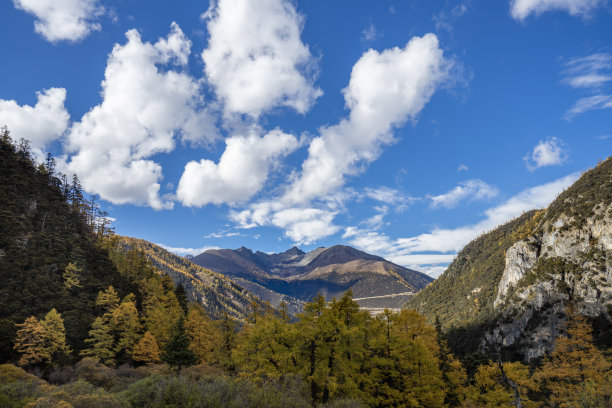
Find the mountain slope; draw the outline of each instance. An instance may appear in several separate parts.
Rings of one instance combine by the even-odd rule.
[[[188,294],[189,300],[199,302],[212,318],[221,318],[226,313],[238,319],[245,318],[253,301],[260,304],[261,300],[240,286],[234,283],[223,275],[204,268],[185,258],[175,255],[160,247],[145,240],[128,237],[120,237],[121,242],[127,247],[141,250],[156,268],[170,276],[176,284],[182,284]]]
[[[566,307],[571,306],[575,312],[599,319],[605,328],[612,322],[612,157],[586,173],[573,185],[565,191],[545,210],[530,212],[476,239],[464,248],[442,276],[431,285],[409,301],[408,305],[415,308],[432,320],[437,316],[446,330],[450,330],[451,337],[459,351],[469,352],[476,348],[506,349],[527,359],[540,357],[550,350],[565,321]]]
[[[328,299],[341,296],[346,290],[351,289],[357,301],[361,303],[361,298],[369,298],[362,306],[370,308],[398,307],[400,298],[404,301],[433,280],[426,275],[389,262],[384,259],[347,246],[338,245],[327,248],[317,248],[307,254],[295,247],[279,254],[267,254],[260,252],[253,252],[247,248],[214,250],[209,250],[191,259],[194,263],[225,275],[256,293],[275,305],[282,299],[293,304],[310,300],[319,292]],[[399,293],[405,297],[398,297]]]
[[[6,130],[0,136],[0,238],[0,363],[12,359],[15,355],[12,344],[17,328],[14,324],[23,322],[28,316],[43,316],[52,308],[56,308],[63,316],[68,342],[74,350],[82,349],[91,324],[98,312],[95,302],[99,291],[111,285],[123,296],[134,290],[134,283],[119,273],[105,251],[97,245],[97,237],[93,230],[96,223],[93,217],[94,210],[83,197],[76,178],[72,183],[54,172],[52,159],[44,165],[36,165],[24,140],[15,148]],[[63,273],[70,262],[78,268],[78,284],[73,287],[67,285]]]

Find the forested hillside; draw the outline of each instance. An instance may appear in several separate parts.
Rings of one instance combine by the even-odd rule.
[[[417,309],[432,321],[439,317],[444,329],[448,331],[456,351],[463,353],[486,348],[505,349],[526,359],[539,358],[553,350],[555,338],[562,334],[568,305],[577,313],[589,317],[595,325],[597,339],[601,347],[612,347],[612,158],[608,158],[584,174],[546,209],[528,212],[516,219],[476,239],[464,248],[442,276],[409,302],[409,306]]]
[[[128,237],[114,236],[115,245],[140,251],[152,262],[154,267],[170,276],[176,284],[181,284],[186,290],[189,300],[200,303],[209,315],[214,318],[220,318],[227,314],[238,319],[244,319],[254,302],[261,304],[259,299],[231,281],[223,275],[213,272],[193,263],[188,259],[175,255],[160,247],[145,240]]]
[[[11,141],[9,133],[5,128],[0,138],[0,261],[0,361],[8,361],[16,356],[12,344],[17,329],[15,325],[31,315],[42,316],[54,307],[62,312],[68,333],[68,342],[76,349],[82,348],[90,326],[97,312],[95,301],[100,289],[113,285],[122,296],[134,290],[135,283],[117,271],[105,250],[97,245],[98,237],[104,235],[106,225],[90,201],[85,199],[77,177],[71,179],[55,173],[54,162],[50,156],[44,164],[36,165],[31,155],[28,142],[23,139],[16,147]]]

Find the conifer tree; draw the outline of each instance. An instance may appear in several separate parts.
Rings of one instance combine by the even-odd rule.
[[[179,283],[176,287],[174,292],[177,300],[179,304],[185,315],[188,313],[188,304],[187,293],[184,288],[182,284]]]
[[[160,351],[157,343],[154,336],[148,331],[147,331],[138,342],[133,349],[132,356],[132,360],[146,364],[152,364],[160,362]]]
[[[183,366],[189,366],[195,364],[197,360],[195,353],[190,348],[189,338],[185,330],[184,322],[184,318],[181,316],[175,328],[172,338],[165,348],[163,358],[171,367],[176,367],[179,375]]]
[[[100,291],[96,300],[96,306],[102,309],[107,319],[111,316],[113,310],[118,306],[119,302],[119,297],[113,286],[109,286],[106,290]]]
[[[217,361],[217,357],[214,353],[221,343],[221,334],[213,322],[208,316],[202,306],[198,302],[190,305],[186,318],[185,325],[186,331],[190,339],[190,347],[194,352],[198,358],[200,364],[211,364]]]
[[[104,364],[109,365],[113,365],[115,360],[114,341],[110,326],[104,317],[97,317],[92,324],[92,328],[89,332],[89,338],[84,341],[90,346],[81,352],[81,356],[86,357],[91,357]]]
[[[75,288],[80,288],[81,286],[79,277],[81,272],[82,272],[82,268],[80,268],[74,263],[70,262],[66,267],[63,274],[64,283],[64,287],[68,290]]]
[[[606,398],[606,389],[610,390],[612,383],[612,375],[610,375],[610,365],[606,360],[604,356],[593,344],[592,327],[585,317],[574,313],[568,309],[567,335],[559,337],[556,341],[554,350],[541,368],[535,373],[534,378],[541,383],[544,391],[550,395],[550,401],[553,406],[566,407],[577,406],[581,395],[586,391],[585,383],[589,382],[591,386],[590,392],[597,398],[602,400]],[[608,394],[608,402],[612,402]]]
[[[45,331],[44,335],[46,352],[50,357],[52,359],[56,359],[68,355],[71,351],[69,347],[66,343],[66,336],[63,318],[59,312],[54,308],[46,314],[45,319],[40,322]]]
[[[123,300],[121,304],[112,311],[110,322],[112,331],[116,333],[117,341],[115,347],[116,352],[128,356],[132,354],[132,349],[138,341],[141,336],[142,328],[134,300],[134,296],[130,294]]]
[[[49,350],[46,346],[46,330],[40,322],[35,316],[30,316],[23,323],[15,325],[21,329],[18,329],[13,348],[21,354],[18,364],[23,367],[28,367],[44,363],[50,360],[51,356]]]

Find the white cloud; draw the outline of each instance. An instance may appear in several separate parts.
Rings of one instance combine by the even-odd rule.
[[[334,217],[342,208],[342,202],[347,196],[339,193],[345,182],[345,176],[359,173],[367,164],[378,157],[383,146],[391,142],[393,128],[403,124],[410,119],[414,120],[441,84],[449,79],[452,62],[444,57],[435,34],[410,39],[404,48],[393,48],[380,52],[373,50],[366,51],[353,67],[349,84],[343,91],[349,116],[333,126],[320,128],[320,135],[311,141],[307,158],[302,165],[302,172],[294,174],[291,182],[277,199],[253,204],[243,211],[232,212],[231,217],[242,228],[270,225],[285,229],[285,235],[297,242],[309,243],[337,232],[340,228],[333,224]],[[387,199],[394,199],[398,196],[390,190],[365,190],[372,196],[379,192]]]
[[[382,37],[382,36],[377,30],[374,24],[370,23],[370,24],[367,28],[363,30],[362,35],[362,41],[369,42],[374,41]]]
[[[383,145],[392,142],[392,129],[410,119],[414,120],[442,82],[448,79],[451,62],[444,57],[435,35],[428,34],[422,37],[413,37],[404,48],[394,48],[379,52],[371,49],[362,55],[353,68],[349,85],[344,90],[346,105],[350,110],[350,116],[336,125],[320,129],[320,136],[311,141],[308,157],[302,165],[302,171],[289,188],[283,199],[290,203],[303,203],[337,190],[345,183],[345,176],[360,173],[366,164],[378,158]]]
[[[183,141],[200,144],[212,141],[218,136],[210,115],[203,105],[198,82],[182,71],[189,57],[191,42],[185,37],[178,24],[172,23],[170,35],[154,44],[142,41],[136,29],[126,32],[127,41],[125,45],[116,44],[109,56],[102,88],[102,102],[83,116],[80,122],[74,124],[68,134],[65,148],[71,155],[67,163],[68,171],[77,173],[87,191],[98,194],[104,199],[116,204],[130,203],[150,206],[156,209],[171,208],[173,203],[159,196],[162,167],[148,158],[155,154],[171,152],[175,146],[175,137],[180,135]]]
[[[409,205],[420,199],[420,198],[412,197],[397,190],[384,186],[376,188],[366,187],[364,190],[363,195],[368,198],[385,204],[392,207],[397,211],[403,211],[407,209]]]
[[[37,102],[35,106],[25,105],[21,106],[14,100],[0,100],[0,126],[7,126],[13,137],[17,139],[23,138],[29,140],[35,153],[41,155],[43,150],[47,144],[59,138],[64,132],[68,126],[69,116],[64,105],[67,91],[63,88],[50,88],[37,93]]]
[[[443,207],[448,209],[455,208],[462,200],[471,200],[469,201],[491,199],[499,194],[499,192],[495,187],[491,186],[483,181],[478,179],[473,179],[461,183],[445,194],[434,196],[428,196],[431,201],[431,207],[436,208]]]
[[[96,20],[105,12],[104,8],[100,5],[98,0],[13,0],[15,7],[34,15],[37,19],[34,24],[35,30],[38,34],[42,35],[47,41],[54,42],[65,40],[74,42],[83,39],[92,31],[97,31],[101,29],[100,25]]]
[[[567,11],[571,16],[578,16],[586,18],[590,17],[594,10],[601,5],[605,4],[608,0],[511,0],[511,14],[514,19],[519,20],[525,20],[531,14],[539,15],[545,12],[555,10]]]
[[[564,82],[575,88],[596,88],[612,80],[612,55],[605,53],[595,53],[585,57],[575,58],[571,59],[565,64],[566,68],[564,72]]]
[[[177,190],[178,199],[185,205],[199,207],[210,203],[217,204],[227,203],[231,204],[247,200],[260,191],[268,177],[269,172],[280,158],[294,151],[299,145],[298,141],[294,136],[286,134],[277,129],[261,137],[254,134],[245,137],[241,136],[234,136],[226,139],[226,148],[218,163],[203,159],[199,162],[191,161],[186,165]]]
[[[208,250],[215,250],[221,248],[214,246],[204,246],[200,248],[192,248],[172,247],[162,244],[157,243],[157,245],[170,252],[176,255],[183,256],[187,255],[191,255],[195,256],[200,254]]]
[[[464,164],[460,164],[457,169],[458,172],[464,171],[468,171],[469,169],[469,167],[468,166]]]
[[[323,92],[314,86],[314,68],[317,62],[310,53],[308,46],[302,43],[300,38],[303,22],[303,18],[296,10],[293,4],[287,0],[220,0],[211,2],[209,10],[204,14],[209,34],[208,48],[201,53],[205,64],[205,73],[209,81],[215,88],[217,94],[225,103],[226,113],[246,114],[256,118],[261,114],[277,106],[291,107],[300,113],[305,113]]]
[[[565,115],[565,119],[569,120],[573,119],[576,115],[592,110],[599,110],[612,108],[612,94],[599,94],[588,97],[585,97],[580,99],[575,103],[573,107],[568,110]]]
[[[566,161],[568,157],[568,153],[564,147],[564,143],[559,139],[554,137],[546,140],[542,140],[536,145],[531,153],[524,157],[527,168],[531,171],[533,171],[541,167],[556,165],[560,165]]]
[[[367,252],[379,255],[405,266],[423,270],[423,265],[430,265],[448,263],[456,253],[472,240],[481,234],[503,224],[529,210],[546,206],[555,199],[557,195],[576,181],[581,174],[577,172],[549,183],[527,189],[510,198],[506,202],[485,211],[485,218],[476,224],[468,225],[452,229],[436,228],[429,232],[412,237],[392,239],[382,233],[351,227],[346,228],[343,237],[351,244]]]

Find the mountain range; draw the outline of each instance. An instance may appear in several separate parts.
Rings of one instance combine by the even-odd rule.
[[[295,308],[299,308],[301,303],[308,301],[319,293],[329,300],[334,297],[339,297],[350,288],[355,299],[361,307],[373,310],[384,308],[400,308],[410,297],[434,280],[425,274],[394,264],[380,257],[372,255],[348,246],[336,245],[328,248],[321,247],[306,253],[295,247],[279,254],[269,254],[258,251],[254,252],[248,248],[211,250],[206,251],[190,259],[194,263],[212,271],[225,275],[237,284],[276,306],[283,300]]]

